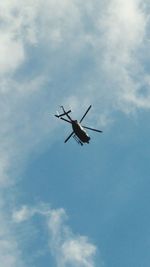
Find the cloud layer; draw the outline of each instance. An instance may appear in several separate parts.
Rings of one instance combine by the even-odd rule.
[[[14,211],[12,216],[14,222],[18,223],[22,223],[30,219],[31,220],[34,215],[44,216],[49,235],[49,242],[48,240],[50,252],[54,258],[57,266],[60,267],[70,266],[75,267],[79,266],[80,267],[92,267],[96,266],[95,263],[96,246],[89,242],[88,238],[86,236],[82,236],[74,234],[71,229],[66,223],[67,216],[64,209],[60,209],[54,210],[55,209],[50,209],[46,206],[42,204],[41,206],[37,207],[31,207],[23,206],[20,210]]]
[[[55,141],[53,134],[56,126],[55,122],[47,116],[53,114],[58,103],[73,106],[78,116],[78,108],[87,106],[90,102],[94,104],[97,113],[93,115],[95,122],[106,126],[113,118],[113,112],[117,110],[128,113],[141,109],[150,109],[150,94],[149,87],[150,83],[149,68],[149,38],[148,34],[149,22],[147,12],[149,1],[132,0],[128,1],[118,0],[103,1],[53,0],[44,1],[40,0],[11,0],[5,0],[0,3],[1,22],[0,27],[0,54],[0,120],[1,126],[0,137],[1,141],[0,156],[0,186],[1,190],[0,207],[1,218],[0,223],[1,234],[0,253],[0,261],[5,267],[23,266],[21,255],[11,224],[7,219],[10,206],[8,199],[11,198],[10,187],[17,182],[25,164],[32,154],[45,149],[46,144]],[[51,212],[47,225],[49,232],[54,238],[55,232],[58,239],[50,240],[50,246],[56,258],[61,265],[76,263],[80,266],[94,266],[93,260],[95,253],[95,247],[83,236],[74,236],[70,229],[66,228],[63,217],[64,209]],[[28,215],[29,211],[26,206],[16,216],[16,221]],[[58,226],[60,233],[52,227],[55,216],[58,217]],[[32,218],[34,212],[30,210]],[[56,250],[52,249],[56,245]]]

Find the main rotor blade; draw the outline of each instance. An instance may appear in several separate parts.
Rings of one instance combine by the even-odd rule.
[[[103,131],[92,128],[84,126],[81,126],[86,129],[87,129],[98,132],[102,133]]]
[[[81,119],[80,122],[81,123],[91,108],[91,104]]]
[[[64,142],[65,143],[69,140],[74,133],[74,130],[67,138]]]
[[[59,118],[62,120],[66,121],[66,122],[70,123],[72,122],[68,120],[63,118]]]

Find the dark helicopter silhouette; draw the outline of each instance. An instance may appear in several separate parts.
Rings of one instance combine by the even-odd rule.
[[[90,139],[90,137],[87,133],[85,129],[91,130],[94,131],[101,133],[103,132],[100,130],[94,129],[86,126],[82,126],[81,123],[91,108],[91,105],[90,105],[82,117],[79,122],[76,120],[72,120],[72,119],[69,115],[69,114],[71,111],[72,110],[65,111],[64,107],[62,105],[61,107],[63,111],[63,113],[62,114],[54,115],[58,118],[71,124],[72,126],[73,131],[72,132],[67,138],[64,142],[66,143],[72,136],[76,140],[78,144],[83,145],[83,143],[89,143]],[[64,116],[67,116],[68,119],[64,118]]]

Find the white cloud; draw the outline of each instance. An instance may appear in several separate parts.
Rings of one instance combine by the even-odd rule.
[[[6,209],[6,202],[4,205],[3,202],[5,202],[4,197],[6,195],[1,192],[3,191],[0,191],[1,195],[0,202],[0,262],[1,266],[10,267],[25,267],[24,262],[22,258],[22,254],[21,250],[18,245],[16,241],[16,239],[13,233],[14,230],[11,223],[11,217],[8,215],[9,211],[6,215],[5,207]],[[8,210],[8,205],[7,208]]]
[[[26,220],[30,218],[34,213],[35,212],[30,210],[26,207],[28,206],[23,206],[21,210],[14,212],[12,217],[15,222],[18,223]]]
[[[78,103],[83,99],[84,104],[90,101],[96,105],[101,106],[100,111],[106,116],[111,116],[112,111],[116,110],[120,110],[126,113],[129,113],[139,108],[150,108],[146,97],[138,94],[142,85],[147,87],[147,83],[142,84],[148,74],[144,70],[145,66],[142,60],[142,55],[145,51],[144,43],[147,39],[146,30],[148,27],[149,22],[146,9],[147,4],[139,0],[124,1],[120,0],[110,0],[102,3],[97,1],[82,3],[78,1],[69,2],[65,0],[62,4],[61,1],[49,1],[43,8],[44,17],[40,25],[44,30],[41,35],[45,40],[48,55],[53,59],[52,52],[57,51],[58,55],[54,59],[56,67],[56,79],[62,72],[59,67],[63,68],[64,62],[66,70],[70,76],[70,68],[74,73],[76,79],[72,85],[69,94],[69,98],[74,98],[77,96]],[[87,64],[81,62],[84,57],[89,60]],[[83,64],[83,68],[80,69],[80,64]],[[49,43],[49,47],[47,49],[47,43]],[[68,78],[64,73],[64,78]],[[49,65],[51,70],[51,62]],[[76,77],[76,72],[79,72]],[[47,16],[48,11],[50,15]],[[59,6],[62,8],[57,8]]]
[[[136,97],[138,91],[141,86],[141,79],[143,82],[145,74],[142,71],[141,53],[143,52],[143,44],[146,37],[145,33],[147,21],[147,17],[146,13],[142,7],[142,1],[130,1],[112,0],[106,7],[102,18],[99,23],[100,27],[103,32],[102,37],[102,44],[103,54],[99,65],[102,69],[103,75],[106,81],[101,86],[101,88],[104,84],[104,89],[102,89],[102,95],[99,91],[99,96],[105,97],[104,99],[108,110],[110,105],[110,111],[117,109],[127,113],[132,111],[136,109],[136,108],[140,108],[138,100],[141,97]],[[147,108],[146,99],[145,100],[145,108]],[[136,101],[132,101],[133,96]]]
[[[25,10],[23,13],[23,8],[20,1],[14,0],[16,1],[5,1],[5,3],[0,2],[0,14],[1,18],[0,31],[0,36],[1,40],[0,47],[0,55],[1,53],[0,62],[0,74],[3,75],[7,72],[7,74],[16,70],[25,60],[26,59],[24,43],[22,39],[22,30],[23,30],[25,26],[28,28],[30,27],[29,24],[31,22],[25,14]],[[24,23],[21,23],[23,19]],[[24,24],[26,20],[26,25],[24,25]],[[24,38],[27,39],[27,37]]]
[[[1,239],[0,242],[0,261],[2,266],[11,267],[23,267],[24,265],[21,258],[22,258],[21,253],[19,253],[19,249],[17,244],[14,239],[10,239],[10,235],[8,241],[5,235],[4,239]]]
[[[15,70],[24,60],[25,59],[24,50],[21,42],[16,40],[10,39],[10,36],[4,33],[2,34],[0,34],[1,38],[0,47],[0,55],[1,53],[0,62],[0,72],[1,74],[12,70]]]
[[[65,265],[70,264],[73,266],[83,266],[88,267],[95,266],[92,256],[93,255],[94,255],[96,251],[96,247],[89,243],[88,239],[85,237],[80,237],[65,241],[62,246],[62,258],[61,262],[63,263],[62,266],[67,266]]]
[[[62,73],[64,64],[68,77],[64,72],[64,79],[68,79],[70,74],[70,70],[75,73],[76,79],[74,84],[70,84],[71,88],[70,92],[68,91],[69,81],[66,89],[69,98],[76,98],[80,103],[80,99],[84,99],[85,103],[89,102],[102,103],[102,109],[105,117],[108,109],[112,110],[119,109],[126,112],[130,112],[135,108],[148,108],[145,98],[141,99],[137,93],[141,86],[141,80],[144,80],[145,75],[142,70],[139,54],[142,54],[142,47],[143,43],[146,38],[146,30],[148,22],[145,10],[142,6],[142,2],[133,0],[129,1],[115,0],[100,2],[96,0],[92,2],[90,0],[85,3],[79,3],[79,1],[45,1],[44,4],[42,0],[24,2],[15,0],[10,4],[8,0],[5,4],[1,3],[3,26],[1,32],[1,38],[6,44],[1,43],[0,49],[5,51],[1,59],[6,64],[1,64],[2,68],[2,73],[17,69],[21,64],[25,63],[29,56],[27,50],[27,46],[34,45],[39,49],[40,53],[36,60],[43,55],[45,64],[43,71],[41,68],[42,76],[45,71],[46,81],[49,74],[54,82],[62,77]],[[93,59],[89,63],[90,73],[87,69],[85,63],[81,71],[82,79],[78,74],[78,66],[80,66],[80,60],[85,56]],[[61,99],[63,94],[60,91],[58,94]],[[94,64],[91,69],[90,64]],[[80,82],[76,81],[80,78]],[[144,86],[148,86],[145,82]],[[49,68],[49,73],[46,72]]]
[[[37,207],[31,207],[23,206],[19,211],[14,211],[12,216],[15,223],[19,223],[24,222],[32,218],[36,214],[44,216],[46,220],[47,224],[47,228],[49,232],[49,242],[48,240],[51,255],[53,256],[56,262],[58,267],[72,266],[73,267],[92,267],[96,266],[95,260],[96,250],[96,246],[91,243],[86,236],[77,235],[73,233],[71,229],[66,223],[67,216],[64,209],[51,209],[46,205],[42,204]]]
[[[96,246],[90,243],[87,237],[73,234],[72,230],[67,226],[65,222],[66,218],[66,214],[64,210],[60,209],[61,210],[56,210],[52,211],[51,215],[48,220],[48,224],[50,240],[49,243],[51,251],[56,260],[57,264],[57,266],[62,267],[68,266],[77,267],[77,266],[82,267],[94,267],[96,263],[95,262]],[[100,266],[102,265],[99,262]]]

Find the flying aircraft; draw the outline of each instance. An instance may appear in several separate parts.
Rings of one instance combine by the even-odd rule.
[[[74,120],[70,117],[69,113],[71,113],[71,110],[65,111],[64,107],[62,105],[61,107],[64,113],[55,115],[55,117],[59,118],[64,121],[71,124],[72,126],[72,130],[73,130],[70,135],[66,138],[65,143],[73,136],[73,137],[77,142],[78,144],[83,145],[83,143],[89,143],[90,139],[91,139],[89,135],[87,133],[85,129],[91,130],[97,132],[102,133],[102,131],[89,127],[81,125],[81,123],[91,108],[91,105],[90,105],[80,120],[81,121]],[[64,118],[65,115],[68,118]]]

